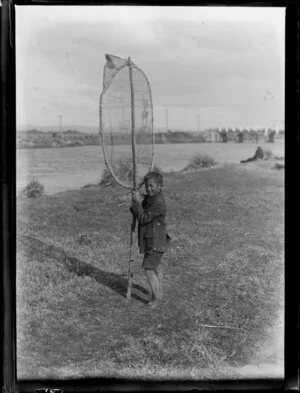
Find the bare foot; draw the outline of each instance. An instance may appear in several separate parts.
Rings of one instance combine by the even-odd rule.
[[[149,308],[153,308],[157,307],[159,303],[158,300],[154,300],[150,301],[147,305]]]

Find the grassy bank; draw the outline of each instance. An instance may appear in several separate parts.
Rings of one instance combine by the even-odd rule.
[[[276,372],[281,359],[277,338],[282,331],[283,285],[283,171],[273,169],[274,163],[262,161],[244,165],[220,165],[211,168],[165,175],[165,192],[168,209],[168,227],[172,242],[163,262],[164,278],[164,298],[160,307],[151,311],[145,304],[149,298],[148,285],[140,268],[141,256],[134,250],[134,287],[131,301],[127,302],[125,296],[130,223],[129,194],[118,187],[91,187],[30,200],[24,198],[18,199],[18,258],[17,262],[18,334],[18,378],[102,376],[121,376],[152,378],[220,378],[248,376],[257,377],[259,373]]]

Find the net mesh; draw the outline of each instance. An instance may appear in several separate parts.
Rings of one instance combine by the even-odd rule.
[[[133,184],[133,163],[132,140],[132,104],[131,85],[133,90],[134,100],[135,148],[137,182],[141,183],[144,175],[152,168],[154,148],[153,143],[153,117],[152,100],[150,86],[145,75],[135,64],[131,62],[132,78],[132,85],[130,79],[129,61],[115,56],[106,55],[106,63],[104,68],[103,81],[103,90],[100,101],[100,132],[104,155],[107,165],[118,183],[128,188],[132,188]]]

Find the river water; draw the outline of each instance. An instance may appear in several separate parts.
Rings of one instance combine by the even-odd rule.
[[[105,166],[101,146],[84,146],[80,147],[51,148],[33,149],[17,149],[17,192],[21,190],[33,178],[35,178],[44,185],[46,194],[51,194],[71,189],[77,189],[89,183],[98,183],[102,175]],[[254,155],[257,145],[251,142],[241,144],[232,142],[232,143],[165,144],[155,145],[155,165],[166,171],[172,170],[177,171],[183,169],[194,155],[198,153],[208,154],[212,157],[219,163],[237,163]],[[280,156],[284,156],[284,140],[277,140],[274,144],[261,143],[258,145],[272,150],[273,154]],[[122,152],[123,146],[116,147]]]

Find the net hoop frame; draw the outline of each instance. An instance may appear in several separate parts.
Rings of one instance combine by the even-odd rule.
[[[102,103],[103,97],[110,85],[113,80],[120,71],[126,67],[130,67],[137,69],[144,77],[146,81],[149,90],[151,113],[151,129],[152,141],[151,164],[149,167],[150,172],[153,168],[155,148],[154,150],[155,138],[153,130],[153,104],[151,87],[147,77],[144,72],[131,61],[130,64],[127,62],[121,66],[112,78],[109,84],[104,87],[101,93],[99,101],[99,135],[103,153],[105,164],[111,175],[116,183],[125,188],[130,190],[134,188],[134,187],[128,185],[123,182],[115,175],[113,170],[107,158],[107,154],[104,141],[103,134],[102,109]],[[103,71],[103,79],[104,77],[104,69]],[[131,128],[130,134],[132,134],[132,130]]]

